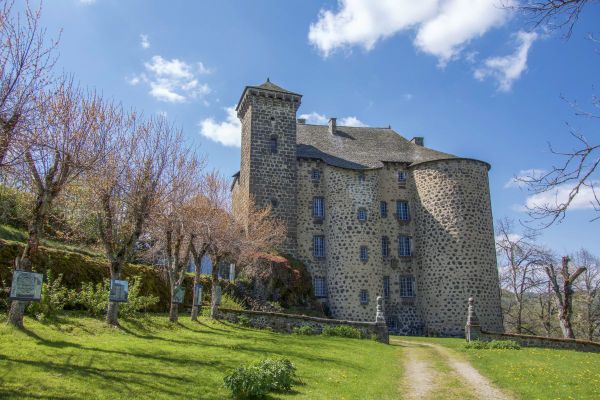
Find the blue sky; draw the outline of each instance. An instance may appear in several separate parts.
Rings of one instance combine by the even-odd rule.
[[[316,121],[332,115],[356,125],[391,126],[404,137],[424,136],[427,147],[489,162],[494,218],[528,219],[518,208],[527,202],[528,193],[507,182],[522,170],[546,168],[559,161],[548,152],[547,141],[562,149],[574,146],[566,123],[598,141],[598,124],[577,116],[561,96],[587,106],[599,83],[600,57],[594,53],[600,46],[587,39],[588,32],[598,34],[599,6],[591,5],[580,20],[570,40],[542,28],[532,32],[519,17],[497,7],[493,0],[345,1],[227,1],[57,0],[44,3],[43,21],[51,35],[61,31],[59,68],[74,74],[82,85],[96,88],[106,96],[149,114],[163,113],[182,126],[190,144],[209,156],[209,165],[230,176],[239,169],[238,128],[230,110],[236,103],[245,85],[261,84],[267,77],[280,86],[305,95],[299,112]],[[599,222],[590,223],[593,214],[583,197],[578,208],[569,212],[566,221],[545,231],[541,239],[561,253],[583,246],[600,255],[598,239]]]

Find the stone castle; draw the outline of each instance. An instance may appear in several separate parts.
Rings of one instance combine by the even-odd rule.
[[[312,275],[314,294],[336,319],[371,321],[375,313],[377,296],[383,296],[388,327],[393,333],[407,334],[460,335],[464,332],[468,297],[476,298],[482,329],[499,332],[503,331],[488,178],[489,163],[459,157],[426,148],[422,137],[407,140],[390,128],[350,127],[336,125],[336,118],[331,118],[328,125],[312,125],[295,117],[303,97],[267,81],[261,85],[245,87],[236,111],[242,125],[241,170],[235,175],[232,190],[234,203],[239,196],[253,195],[258,207],[272,205],[274,215],[285,223],[288,235],[280,250],[304,261]]]

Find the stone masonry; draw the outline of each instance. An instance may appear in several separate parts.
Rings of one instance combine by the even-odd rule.
[[[234,200],[242,196],[254,196],[258,206],[272,204],[275,216],[283,221],[287,228],[287,239],[281,250],[298,258],[306,264],[313,277],[317,297],[325,304],[335,319],[372,321],[376,311],[376,298],[382,296],[388,326],[393,333],[408,334],[463,335],[466,299],[471,296],[476,297],[482,329],[501,332],[502,323],[488,179],[489,165],[480,161],[461,158],[424,147],[422,138],[407,140],[389,128],[361,128],[338,126],[333,118],[328,126],[310,125],[295,118],[302,97],[266,81],[263,85],[246,87],[238,106],[238,115],[242,122],[242,151],[240,174],[236,174],[232,188]],[[316,253],[314,237],[322,238],[323,254]],[[315,216],[315,201],[321,201],[323,213]],[[401,251],[401,243],[410,243],[410,252]]]

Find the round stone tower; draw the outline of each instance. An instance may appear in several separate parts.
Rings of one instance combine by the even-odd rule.
[[[477,303],[477,310],[483,330],[503,332],[501,306],[488,178],[489,164],[476,160],[455,158],[413,164],[412,169],[416,191],[415,207],[416,227],[415,253],[417,265],[417,292],[426,334],[463,335],[468,297],[474,297]]]

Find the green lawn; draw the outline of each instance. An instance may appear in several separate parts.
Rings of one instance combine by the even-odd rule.
[[[295,393],[272,395],[278,399],[397,399],[400,376],[400,348],[381,344],[373,341],[314,336],[310,337],[279,334],[203,319],[196,324],[183,317],[179,325],[168,324],[166,315],[153,315],[134,321],[123,321],[121,329],[108,328],[99,320],[68,314],[57,322],[44,324],[26,317],[27,331],[18,331],[0,321],[0,398],[5,399],[162,399],[221,399],[229,397],[228,391],[223,386],[223,376],[243,363],[269,357],[286,357],[295,363],[302,383],[294,387]]]
[[[501,388],[506,389],[523,399],[538,399],[542,400],[559,399],[600,399],[600,353],[587,353],[568,350],[561,350],[534,348],[522,348],[518,350],[472,350],[463,348],[465,341],[461,339],[435,338],[410,338],[410,340],[423,341],[439,344],[452,349],[460,356],[464,357],[484,375]]]

